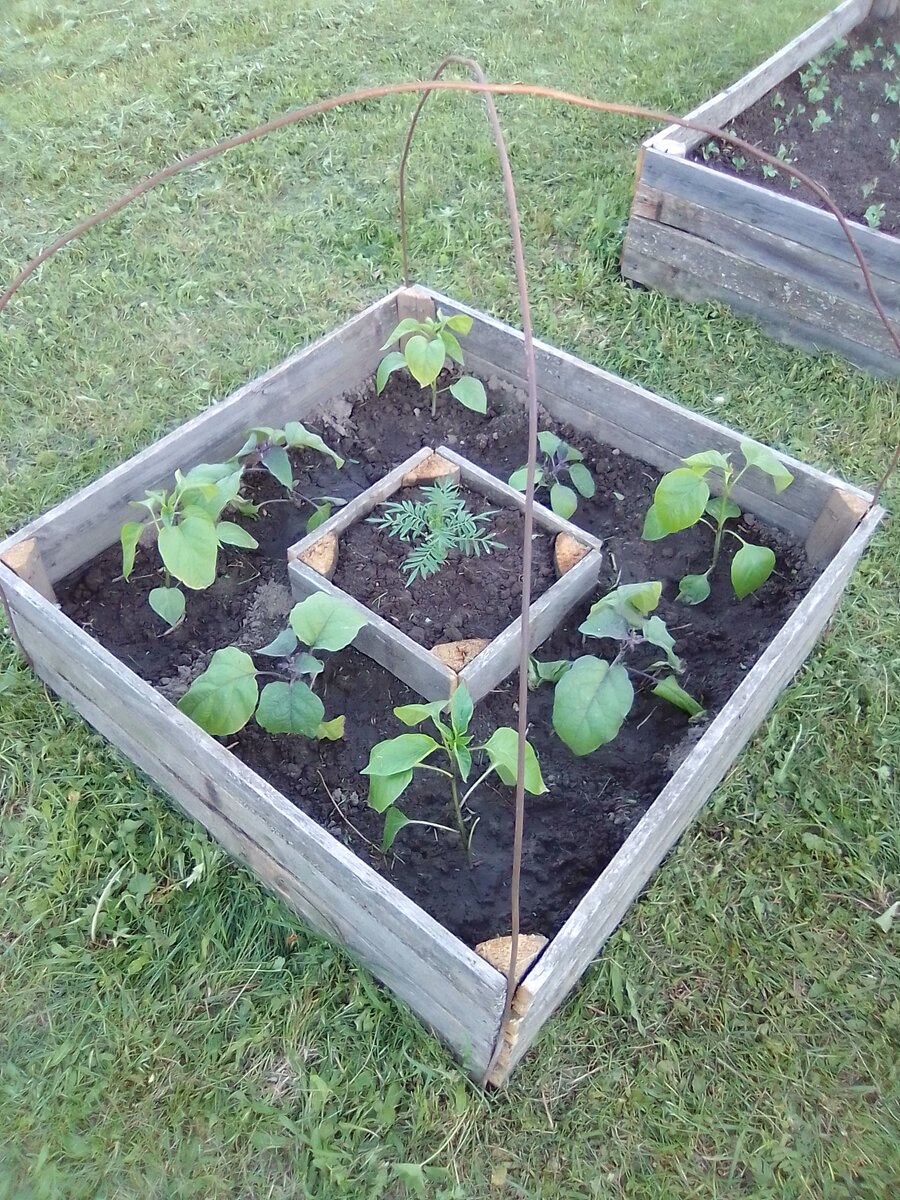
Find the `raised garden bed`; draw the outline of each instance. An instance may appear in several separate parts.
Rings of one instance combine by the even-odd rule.
[[[640,153],[635,194],[622,259],[623,274],[636,282],[693,301],[717,299],[758,320],[773,337],[814,350],[831,350],[877,375],[900,375],[900,359],[865,290],[862,274],[836,219],[799,187],[793,189],[778,176],[725,150],[704,135],[674,125],[646,140]],[[687,115],[689,119],[729,130],[805,171],[830,189],[833,199],[854,219],[853,231],[872,271],[874,285],[891,321],[900,322],[900,166],[900,64],[900,18],[893,0],[847,0],[738,82]]]
[[[339,654],[323,676],[328,713],[347,713],[345,738],[321,743],[267,734],[250,724],[224,744],[201,730],[173,705],[215,648],[230,641],[255,650],[282,628],[292,604],[286,549],[302,542],[306,514],[275,499],[264,476],[252,491],[261,515],[249,524],[260,548],[224,553],[215,586],[190,596],[186,619],[166,636],[146,618],[144,600],[152,582],[140,553],[133,583],[121,581],[120,529],[135,514],[128,501],[169,483],[175,471],[235,454],[250,428],[303,420],[348,459],[340,472],[330,461],[294,465],[304,492],[338,496],[352,503],[406,458],[436,445],[444,456],[470,460],[470,478],[505,495],[503,480],[524,461],[523,343],[519,332],[432,292],[401,290],[171,434],[0,545],[0,588],[13,632],[37,673],[315,929],[351,951],[458,1054],[475,1077],[483,1077],[495,1048],[504,998],[504,976],[472,949],[477,941],[508,932],[508,877],[512,819],[509,790],[485,791],[470,868],[452,835],[412,834],[393,859],[378,853],[379,817],[365,807],[361,769],[374,742],[400,733],[390,709],[418,699],[398,678],[352,648]],[[537,348],[542,419],[582,452],[598,487],[571,518],[583,542],[604,541],[599,588],[566,617],[561,609],[540,658],[577,656],[590,600],[621,582],[656,578],[664,584],[661,608],[689,668],[682,679],[708,710],[698,724],[643,690],[621,736],[595,753],[575,758],[551,731],[549,689],[536,690],[529,707],[534,743],[549,792],[528,798],[523,886],[524,930],[551,938],[517,989],[514,1024],[490,1080],[502,1082],[615,928],[666,853],[700,808],[813,646],[883,514],[860,490],[780,455],[794,482],[780,493],[754,471],[732,493],[745,512],[741,532],[778,552],[778,568],[759,592],[739,603],[717,574],[708,604],[688,609],[674,602],[675,581],[708,560],[708,542],[695,529],[664,543],[640,540],[642,521],[660,474],[699,452],[737,453],[742,439],[729,430],[539,342]],[[488,384],[487,417],[444,402],[433,420],[407,379],[374,401],[372,381],[384,341],[399,319],[434,306],[475,318],[466,342],[466,368]],[[472,721],[476,736],[514,721],[515,677],[506,677],[483,698]],[[417,783],[414,815],[440,820],[434,791]],[[295,552],[290,575],[304,574]]]

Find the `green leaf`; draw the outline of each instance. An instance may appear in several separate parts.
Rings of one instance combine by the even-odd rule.
[[[328,721],[321,722],[316,731],[315,736],[319,740],[335,741],[343,738],[345,729],[345,715],[340,715]]]
[[[690,605],[696,605],[705,601],[710,594],[710,586],[707,574],[687,574],[680,581],[678,594],[676,599]]]
[[[651,504],[646,513],[642,533],[642,540],[653,541],[660,540],[668,536],[669,531],[662,526],[655,504]]]
[[[474,705],[466,683],[461,680],[451,698],[449,712],[452,729],[457,735],[466,733],[474,710]]]
[[[625,668],[620,664],[611,665],[605,661],[591,656],[585,656],[576,660],[556,686],[553,713],[553,726],[562,741],[578,756],[586,755],[615,738],[632,706],[634,695],[632,686]]]
[[[406,364],[411,374],[422,387],[429,386],[435,381],[443,368],[446,355],[442,341],[438,338],[428,339],[417,333],[409,339],[405,349]]]
[[[272,657],[288,657],[297,649],[298,640],[292,629],[285,629],[277,635],[275,639],[260,649],[256,653]]]
[[[538,444],[542,452],[549,457],[554,457],[560,447],[564,445],[563,440],[550,431],[540,431],[537,435]]]
[[[178,708],[207,732],[215,736],[228,736],[244,727],[256,708],[258,693],[255,664],[249,655],[235,647],[228,647],[215,652],[206,671],[193,682],[178,704]]]
[[[627,628],[623,634],[620,624],[601,619],[603,612],[612,612],[622,618],[627,625],[635,629],[642,628],[644,620],[659,605],[662,589],[661,581],[645,581],[637,583],[622,585],[608,593],[593,605],[587,619],[580,627],[580,631],[590,636],[623,638],[627,633]],[[611,632],[599,632],[607,629]]]
[[[446,353],[449,358],[460,366],[464,365],[464,358],[462,349],[459,342],[453,333],[446,329],[440,331],[439,336],[444,345]]]
[[[494,732],[483,747],[501,782],[508,786],[515,786],[517,779],[518,747],[518,736],[516,730],[508,727],[501,727]],[[548,790],[542,778],[536,753],[530,742],[526,741],[525,748],[524,775],[524,789],[532,795],[544,794]]]
[[[464,314],[456,314],[446,320],[446,327],[463,336],[467,335],[471,330],[473,323],[473,318]]]
[[[534,690],[545,682],[557,683],[571,666],[569,660],[557,660],[541,662],[533,658],[529,659],[528,685],[530,689]]]
[[[122,571],[124,579],[128,581],[133,570],[137,545],[145,527],[143,523],[137,522],[127,522],[121,527],[120,536],[122,548],[123,564]]]
[[[566,444],[566,461],[570,463],[575,462],[581,462],[584,458],[584,454],[576,448],[570,445]]]
[[[386,813],[385,818],[381,848],[386,853],[390,850],[396,838],[403,828],[412,823],[410,819],[399,809],[389,807]]]
[[[260,438],[255,431],[250,431],[247,435],[245,441],[237,453],[235,457],[239,459],[251,454],[257,447],[260,443]]]
[[[393,372],[406,366],[406,359],[404,354],[398,351],[390,353],[381,360],[376,373],[376,393],[380,395],[385,389],[388,379]]]
[[[628,637],[631,627],[628,621],[616,608],[598,602],[591,610],[587,618],[579,627],[579,632],[587,636],[598,638],[609,638],[621,641]]]
[[[152,610],[158,614],[169,626],[174,628],[183,618],[185,610],[185,599],[184,594],[180,589],[171,587],[156,587],[149,593],[148,602]]]
[[[776,492],[779,493],[786,489],[793,481],[793,475],[775,455],[771,450],[757,443],[748,441],[741,441],[740,448],[746,462],[762,471],[772,479]]]
[[[459,776],[465,782],[468,778],[472,765],[472,755],[468,744],[470,740],[468,737],[461,737],[456,740],[451,739],[449,746],[449,752],[456,765]]]
[[[305,651],[301,651],[293,660],[292,665],[292,670],[296,675],[305,674],[311,676],[313,682],[318,675],[321,674],[325,667],[324,661],[313,655]]]
[[[311,649],[338,651],[348,646],[366,623],[366,616],[337,598],[318,592],[294,606],[289,617],[290,624],[300,641]]]
[[[587,499],[595,495],[595,485],[592,474],[582,462],[572,462],[569,467],[570,480],[580,494]]]
[[[452,396],[460,403],[469,410],[484,414],[487,409],[487,399],[485,389],[481,381],[471,376],[463,376],[452,384],[449,389]]]
[[[646,641],[658,647],[664,651],[667,660],[672,669],[678,672],[683,671],[683,665],[681,660],[674,652],[675,641],[669,632],[665,623],[662,619],[655,615],[643,623],[642,634]]]
[[[369,806],[377,812],[383,812],[391,806],[405,790],[413,778],[413,769],[408,769],[391,775],[380,775],[374,774],[369,777],[368,800]]]
[[[704,479],[688,468],[679,468],[663,476],[654,494],[654,508],[660,527],[670,534],[694,526],[703,513],[710,494],[708,486]]]
[[[420,724],[427,719],[438,720],[443,710],[446,706],[446,701],[439,700],[425,704],[412,704],[393,708],[394,715],[404,724],[410,727]]]
[[[337,468],[341,468],[344,463],[344,459],[325,443],[319,435],[307,429],[302,423],[295,421],[287,422],[284,430],[288,447],[295,449],[311,449],[327,457],[331,458]]]
[[[252,549],[258,549],[258,541],[240,526],[232,522],[224,521],[217,524],[216,529],[217,538],[220,545],[229,545],[241,548]]]
[[[525,493],[527,482],[527,465],[518,469],[511,474],[508,481],[509,486],[520,492]],[[538,467],[535,471],[535,486],[536,490],[542,484],[544,475],[543,469]]]
[[[326,502],[321,504],[317,505],[313,513],[308,519],[306,523],[306,533],[308,534],[314,531],[328,519],[332,511],[332,503]]]
[[[419,764],[435,750],[440,748],[440,744],[428,734],[402,734],[392,739],[380,742],[372,747],[368,764],[361,773],[373,776],[389,776],[404,772]]]
[[[385,350],[395,342],[408,335],[414,333],[420,333],[422,330],[422,323],[415,318],[407,317],[402,320],[394,329],[384,344],[380,349]]]
[[[692,455],[682,460],[686,467],[701,475],[712,469],[717,469],[723,472],[727,472],[730,466],[729,459],[716,450],[710,450]]]
[[[293,489],[294,483],[290,459],[283,446],[269,446],[261,455],[262,464],[276,480],[289,490]]]
[[[163,562],[168,572],[192,590],[201,590],[211,586],[215,579],[218,550],[218,539],[214,519],[190,507],[179,524],[163,526],[158,533],[158,548]]]
[[[776,557],[771,549],[744,543],[732,559],[731,568],[731,580],[736,595],[741,600],[757,589],[768,579],[775,567]]]
[[[191,470],[182,482],[182,493],[185,511],[189,507],[203,513],[213,520],[218,518],[226,506],[230,504],[237,498],[243,479],[243,467],[230,462],[226,464],[201,464]],[[188,480],[198,472],[201,478],[205,472],[216,474],[221,468],[227,472],[214,481],[188,484]]]
[[[550,505],[554,513],[566,519],[572,516],[577,509],[578,499],[575,491],[567,486],[559,483],[554,483],[550,491]]]
[[[289,733],[315,737],[324,716],[324,706],[320,698],[302,681],[284,682],[278,681],[267,684],[262,690],[256,714],[256,722],[270,734],[285,734]]]
[[[711,497],[706,505],[705,511],[717,521],[731,519],[737,519],[742,515],[742,511],[739,506],[730,500],[726,500],[722,497]]]
[[[686,713],[692,718],[702,715],[706,710],[691,695],[681,688],[673,676],[668,676],[658,681],[651,693],[666,700]]]

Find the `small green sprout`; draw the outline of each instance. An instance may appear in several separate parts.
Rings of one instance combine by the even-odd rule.
[[[542,458],[535,471],[535,490],[548,489],[551,509],[559,516],[568,519],[576,512],[579,497],[590,498],[595,494],[595,484],[592,474],[583,462],[584,454],[549,431],[542,431],[537,435]],[[521,492],[526,491],[527,465],[519,468],[510,475],[508,482],[510,486]],[[561,478],[567,476],[573,487],[561,482]]]
[[[386,349],[401,338],[407,337],[405,348],[389,352],[379,365],[376,375],[376,392],[381,395],[392,372],[405,367],[422,388],[431,388],[431,416],[436,416],[437,396],[447,390],[462,406],[479,413],[486,414],[487,400],[483,384],[473,376],[465,375],[444,389],[437,389],[437,380],[448,360],[464,367],[463,351],[456,334],[465,335],[471,330],[473,319],[463,313],[448,317],[438,308],[436,318],[427,318],[421,321],[414,318],[405,318],[395,327],[382,348]]]

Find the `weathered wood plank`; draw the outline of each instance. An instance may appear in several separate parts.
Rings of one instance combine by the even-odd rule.
[[[706,417],[689,411],[634,384],[542,342],[535,341],[540,402],[556,419],[570,424],[602,442],[617,447],[664,471],[676,466],[681,458],[711,447],[724,453],[738,451],[741,435]],[[785,454],[777,454],[794,476],[794,483],[778,496],[773,495],[764,479],[755,480],[753,472],[735,493],[736,502],[766,521],[798,537],[805,538],[834,489],[836,479]],[[466,339],[467,366],[486,377],[494,376],[524,388],[523,334],[509,326],[438,293],[432,293],[446,312],[466,312],[475,322]],[[851,492],[868,500],[867,494],[849,484],[843,485]]]
[[[782,628],[625,843],[518,989],[516,1006],[521,1015],[514,1024],[512,1048],[501,1073],[491,1081],[500,1085],[531,1044],[547,1019],[562,1002],[629,909],[661,861],[695,817],[813,647],[834,610],[852,572],[885,514],[877,507],[868,514]]]
[[[48,577],[39,546],[34,539],[27,539],[10,546],[0,554],[0,560],[4,563],[48,601],[56,604],[56,596]]]
[[[777,193],[749,181],[689,160],[680,160],[653,150],[644,153],[641,185],[694,203],[770,233],[856,265],[856,258],[836,219],[833,215],[798,198]],[[870,268],[876,275],[900,285],[900,239],[852,221],[852,231]]]
[[[893,16],[900,12],[900,0],[873,0],[871,13],[873,17],[884,18]]]
[[[503,982],[495,970],[188,719],[0,563],[0,588],[15,617],[17,627],[38,674],[166,791],[186,814],[206,827],[239,860],[248,865],[317,931],[346,947],[461,1056],[473,1073],[484,1070],[493,1047],[503,1003]]]
[[[805,544],[805,551],[810,561],[815,564],[827,563],[835,556],[865,515],[868,505],[861,498],[836,489],[811,530]]]
[[[120,526],[135,515],[127,503],[152,487],[167,486],[176,467],[185,470],[200,461],[218,461],[237,450],[246,430],[259,423],[280,426],[290,419],[301,419],[334,397],[359,385],[375,370],[381,354],[380,347],[396,322],[396,293],[391,293],[334,331],[245,386],[118,467],[34,521],[0,546],[1,554],[13,543],[32,538],[39,543],[50,580],[56,582],[118,540]]]
[[[709,125],[721,127],[763,97],[767,92],[855,27],[867,16],[872,0],[845,0],[841,4],[736,82],[688,113],[686,118]],[[706,136],[673,124],[650,138],[646,144],[669,153],[682,153],[695,147]]]

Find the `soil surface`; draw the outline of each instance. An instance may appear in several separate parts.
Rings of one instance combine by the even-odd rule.
[[[900,233],[900,25],[872,18],[771,91],[728,126],[729,131],[792,164],[826,186],[834,202],[854,220],[895,235]],[[779,175],[769,178],[758,163],[744,161],[744,156],[714,139],[701,144],[692,159],[819,207],[825,207],[810,192]]]
[[[468,638],[494,638],[520,616],[521,597],[523,517],[518,510],[498,508],[473,492],[461,487],[460,494],[471,514],[494,512],[489,524],[482,526],[500,546],[487,554],[465,556],[455,551],[438,573],[407,585],[402,565],[414,543],[401,541],[365,520],[357,523],[341,535],[338,564],[332,582],[367,605],[413,639],[428,648],[440,643]],[[552,534],[540,529],[533,539],[532,595],[535,599],[555,581]],[[420,488],[399,492],[393,500],[423,500]],[[381,514],[381,505],[373,515]]]
[[[598,597],[618,583],[660,578],[664,585],[659,615],[667,622],[688,669],[680,682],[707,706],[707,717],[695,722],[638,686],[633,710],[617,740],[585,758],[575,758],[551,731],[552,689],[547,684],[529,698],[531,731],[549,793],[528,799],[522,882],[523,930],[552,936],[591,886],[807,589],[814,576],[798,548],[750,519],[739,527],[752,541],[772,546],[778,557],[776,572],[758,593],[739,603],[729,587],[729,546],[717,570],[710,600],[696,608],[674,603],[679,578],[708,566],[711,536],[703,527],[651,544],[639,536],[659,473],[642,463],[554,423],[543,414],[542,427],[552,429],[581,450],[598,486],[594,499],[581,501],[574,521],[606,542]],[[509,878],[513,825],[512,790],[488,781],[470,803],[479,820],[473,839],[474,865],[470,870],[456,836],[417,827],[404,829],[387,859],[378,850],[383,820],[366,805],[366,779],[359,774],[374,743],[406,731],[391,708],[420,699],[394,677],[352,648],[330,656],[318,686],[329,718],[346,713],[346,736],[333,743],[266,734],[252,722],[226,746],[468,944],[509,932]],[[249,489],[263,510],[259,520],[240,520],[261,543],[258,552],[223,550],[219,578],[209,591],[189,594],[185,623],[169,634],[145,604],[148,591],[160,582],[155,548],[140,548],[132,583],[121,581],[120,549],[114,546],[56,588],[64,611],[129,666],[176,702],[216,649],[233,643],[252,652],[284,629],[291,602],[284,552],[304,534],[310,505],[284,499],[284,490],[265,474],[255,474]],[[524,398],[496,380],[486,380],[490,397],[487,417],[465,410],[445,396],[433,420],[416,385],[396,374],[382,397],[354,394],[332,404],[319,421],[306,421],[348,460],[342,471],[310,452],[294,458],[298,491],[308,498],[325,495],[351,498],[422,446],[449,445],[505,480],[526,459]],[[441,776],[423,771],[403,798],[402,808],[413,818],[453,824]],[[480,743],[499,725],[516,725],[516,682],[512,676],[478,704],[471,728]],[[583,602],[536,654],[546,660],[604,651],[607,641],[585,648],[577,629],[591,605]],[[470,562],[464,558],[443,571],[451,582]],[[272,669],[271,660],[257,659],[260,669]]]

